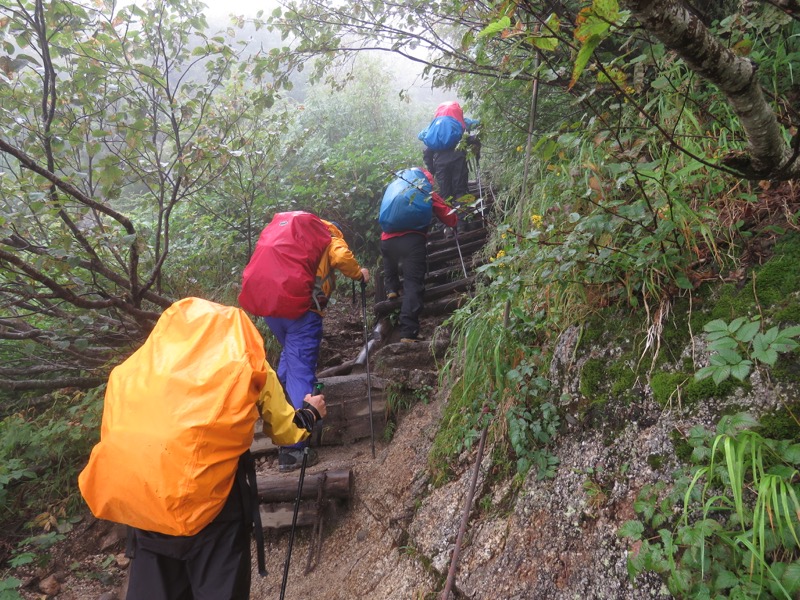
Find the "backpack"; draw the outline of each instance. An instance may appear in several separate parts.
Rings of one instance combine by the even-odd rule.
[[[452,150],[458,145],[466,128],[462,109],[457,102],[446,102],[439,105],[430,125],[417,136],[429,148],[434,151]]]
[[[241,291],[238,297],[240,306],[254,315],[296,319],[312,308],[315,277],[321,259],[331,242],[331,233],[323,221],[315,215],[301,211],[276,213],[271,222],[262,230],[253,254],[243,273]]]
[[[111,372],[105,394],[100,441],[93,449],[88,463],[78,478],[81,492],[94,516],[150,531],[179,536],[194,535],[214,519],[223,508],[233,485],[239,459],[250,447],[258,414],[256,402],[266,380],[265,357],[262,337],[244,311],[197,298],[185,298],[165,310],[143,346]]]
[[[412,230],[425,230],[429,225],[433,215],[432,184],[424,172],[418,168],[410,168],[396,173],[396,178],[387,187],[382,199],[379,215],[379,221],[382,231],[388,233],[394,233]]]

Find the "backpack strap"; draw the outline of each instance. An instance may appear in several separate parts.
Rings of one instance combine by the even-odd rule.
[[[242,487],[242,496],[244,507],[244,518],[253,528],[253,534],[256,542],[257,562],[259,575],[263,577],[267,576],[265,560],[265,544],[262,521],[260,515],[259,502],[255,469],[255,459],[249,449],[239,458],[239,467],[237,471],[237,479]]]

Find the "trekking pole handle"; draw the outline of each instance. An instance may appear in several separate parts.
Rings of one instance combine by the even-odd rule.
[[[310,438],[311,443],[318,447],[322,445],[321,441],[323,433],[323,419],[319,418],[315,423]],[[314,384],[313,391],[313,395],[319,395],[323,393],[325,385],[323,382],[318,381]]]

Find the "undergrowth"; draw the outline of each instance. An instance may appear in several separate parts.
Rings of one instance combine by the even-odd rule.
[[[6,417],[0,424],[0,526],[12,535],[5,539],[12,546],[2,548],[2,561],[11,553],[25,552],[28,546],[36,547],[38,534],[54,536],[69,529],[69,522],[83,504],[76,484],[78,474],[85,464],[91,449],[98,440],[102,410],[103,387],[88,391],[56,392],[50,398],[52,403],[46,408],[20,410]],[[30,544],[23,543],[25,539],[32,540]]]

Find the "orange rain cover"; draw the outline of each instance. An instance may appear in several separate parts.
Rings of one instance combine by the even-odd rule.
[[[106,390],[100,442],[93,448],[88,464],[79,477],[80,492],[96,517],[170,535],[186,536],[196,534],[220,512],[230,492],[240,455],[250,447],[258,412],[255,404],[266,379],[263,339],[244,311],[196,298],[185,298],[166,310],[141,348],[111,372]]]

